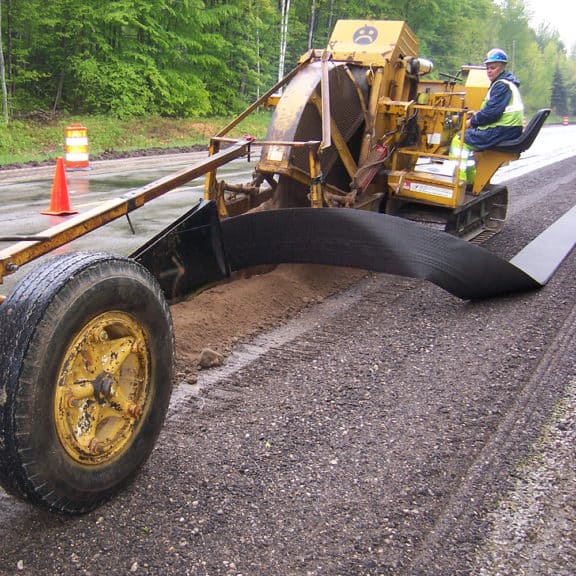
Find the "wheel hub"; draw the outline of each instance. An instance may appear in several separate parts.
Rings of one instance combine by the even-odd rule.
[[[65,353],[58,377],[54,405],[54,419],[58,438],[70,457],[77,462],[95,465],[107,463],[127,449],[149,402],[149,385],[150,355],[146,337],[139,323],[130,315],[123,312],[114,311],[102,314],[85,325],[72,340]]]
[[[112,375],[108,372],[101,372],[92,383],[94,390],[94,394],[95,398],[100,404],[104,404],[105,401],[110,399],[112,395],[112,387],[114,383],[114,379]]]

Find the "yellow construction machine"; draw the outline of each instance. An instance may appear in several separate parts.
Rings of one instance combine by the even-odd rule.
[[[66,251],[44,260],[23,277],[6,297],[0,297],[0,484],[10,493],[47,509],[74,514],[90,510],[123,488],[134,476],[150,455],[168,407],[173,377],[173,334],[168,302],[186,297],[199,287],[230,276],[232,271],[257,263],[296,261],[340,264],[427,278],[466,298],[532,285],[519,273],[495,263],[499,287],[485,285],[485,251],[460,257],[461,272],[455,274],[457,253],[445,239],[469,245],[453,236],[472,238],[499,231],[506,215],[507,188],[489,184],[494,172],[530,146],[549,111],[539,111],[516,141],[502,143],[498,149],[476,153],[476,179],[468,184],[462,159],[448,154],[452,137],[463,133],[467,111],[478,109],[488,86],[483,68],[465,65],[457,76],[424,81],[433,64],[419,57],[417,40],[405,22],[339,21],[326,48],[303,55],[294,70],[211,140],[207,160],[62,221],[57,226],[15,237],[0,237],[0,242],[18,241],[0,250],[0,281],[26,264],[130,212],[193,179],[206,176],[204,199],[155,238],[149,239],[132,255]],[[265,140],[231,139],[229,134],[248,114],[261,107],[275,108]],[[218,167],[258,150],[262,150],[251,182],[235,186],[218,179]],[[384,215],[394,214],[447,226],[434,243],[404,220]],[[411,259],[402,256],[402,244],[411,249]]]
[[[295,70],[212,140],[211,151],[218,150],[222,138],[258,105],[275,107],[253,183],[241,187],[225,185],[212,174],[207,178],[206,197],[219,203],[221,216],[238,213],[238,206],[256,206],[261,199],[273,199],[267,204],[277,208],[302,206],[359,208],[444,223],[448,232],[467,239],[500,231],[505,220],[508,195],[505,187],[491,185],[490,180],[499,167],[515,159],[530,146],[550,111],[539,110],[518,140],[503,142],[497,149],[475,153],[475,179],[466,178],[466,160],[449,154],[451,139],[458,134],[463,138],[467,113],[479,109],[489,85],[484,66],[463,66],[457,76],[443,75],[445,80],[423,80],[434,69],[431,62],[419,57],[417,39],[406,23],[399,21],[338,21],[326,49],[313,50],[302,56]]]

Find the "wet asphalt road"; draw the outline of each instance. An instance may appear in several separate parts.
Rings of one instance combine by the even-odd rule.
[[[186,154],[92,162],[90,170],[66,172],[69,201],[72,209],[81,213],[95,208],[107,201],[188,167],[206,158],[206,151]],[[128,255],[196,204],[203,194],[203,179],[199,178],[170,192],[130,214],[131,226],[126,218],[121,218],[69,244],[60,250],[90,249],[96,244],[101,250]],[[50,198],[55,171],[55,167],[27,168],[0,172],[0,187],[2,198],[0,205],[0,235],[35,234],[66,221],[71,216],[53,216],[40,214],[50,206]],[[530,150],[523,154],[521,159],[500,170],[494,179],[494,183],[517,177],[553,162],[576,154],[576,125],[570,126],[552,126],[544,128]],[[240,159],[218,170],[219,178],[233,183],[248,182],[258,158],[256,150],[251,156],[250,162]],[[25,271],[6,279],[4,294]],[[0,243],[0,248],[8,247],[9,243]]]
[[[465,303],[424,282],[375,275],[341,295],[311,309],[232,355],[222,376],[209,370],[197,386],[180,386],[158,446],[140,478],[125,494],[85,517],[70,519],[48,515],[0,495],[0,574],[73,574],[348,575],[469,574],[485,533],[488,513],[512,482],[515,463],[527,457],[531,445],[570,382],[576,378],[575,349],[576,260],[572,254],[544,290],[480,303]],[[576,203],[576,158],[516,178],[510,183],[511,205],[506,229],[486,247],[507,259]]]
[[[161,178],[178,172],[207,157],[207,152],[196,152],[187,154],[93,162],[89,171],[66,171],[68,197],[71,209],[81,213],[91,210],[129,191],[133,191]],[[203,179],[197,179],[166,194],[130,214],[130,224],[126,218],[121,218],[72,242],[60,250],[73,250],[92,249],[95,244],[101,250],[124,255],[129,255],[195,205],[203,194]],[[1,235],[35,234],[69,220],[72,216],[45,215],[40,212],[49,209],[55,166],[0,172],[0,186],[3,201],[0,205]],[[229,182],[248,182],[255,163],[241,159],[230,163],[219,171],[219,177]],[[25,269],[19,273],[7,278],[5,290],[9,288],[25,273]],[[7,247],[10,243],[0,243],[1,248]]]

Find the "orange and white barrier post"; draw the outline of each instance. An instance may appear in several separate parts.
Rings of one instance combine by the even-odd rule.
[[[69,170],[89,170],[88,134],[87,128],[81,124],[77,123],[66,127],[65,132],[65,167]]]
[[[565,126],[569,124],[569,117],[567,116],[563,116],[563,119],[562,124]]]

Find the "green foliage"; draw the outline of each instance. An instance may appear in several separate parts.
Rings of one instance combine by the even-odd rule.
[[[550,106],[558,115],[563,116],[568,114],[568,90],[565,82],[559,67],[557,67],[555,71],[552,83],[551,93]]]
[[[121,61],[99,63],[93,59],[75,60],[70,70],[79,83],[72,87],[67,99],[72,105],[74,111],[80,107],[78,103],[82,100],[87,110],[94,113],[110,113],[120,118],[126,118],[134,116],[141,116],[150,111],[151,101],[151,94],[144,77],[137,68]]]
[[[11,112],[15,116],[35,110],[58,111],[74,114],[104,114],[125,119],[154,115],[183,118],[235,114],[274,84],[278,73],[280,45],[280,3],[269,0],[91,0],[28,0],[11,3],[10,19],[1,20]],[[314,48],[325,47],[337,19],[404,19],[417,35],[421,55],[434,61],[436,70],[455,74],[463,63],[480,64],[487,50],[497,45],[508,51],[514,72],[521,78],[523,98],[530,109],[549,105],[556,68],[560,70],[569,109],[576,109],[576,53],[568,54],[556,31],[547,27],[531,30],[524,0],[291,0],[285,70],[289,71],[311,43]]]

